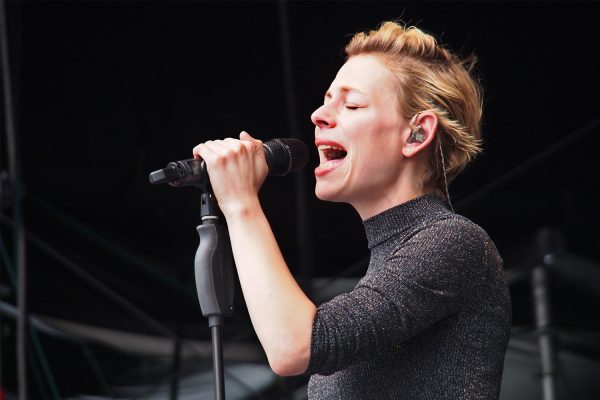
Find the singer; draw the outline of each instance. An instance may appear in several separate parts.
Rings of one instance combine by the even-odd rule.
[[[363,220],[371,255],[369,268],[353,290],[317,307],[302,291],[288,269],[260,205],[257,193],[268,173],[262,143],[243,131],[240,138],[206,142],[195,147],[192,154],[205,160],[214,193],[227,220],[237,270],[252,322],[273,370],[280,375],[310,374],[309,399],[498,399],[511,318],[510,300],[500,257],[494,244],[480,226],[453,212],[447,186],[480,150],[481,88],[471,72],[472,62],[462,60],[438,44],[430,34],[387,21],[378,30],[356,34],[346,47],[347,59],[324,95],[324,103],[311,115],[321,164],[315,169],[317,197],[325,201],[346,202],[353,206]]]

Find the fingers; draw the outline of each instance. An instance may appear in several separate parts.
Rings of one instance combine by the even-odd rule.
[[[194,158],[200,158],[204,159],[207,163],[219,157],[224,157],[230,152],[234,153],[239,152],[239,146],[237,146],[233,143],[228,144],[223,140],[216,140],[214,141],[208,141],[200,144],[194,147],[193,152]]]
[[[237,153],[252,152],[256,148],[256,144],[251,141],[244,141],[231,138],[227,138],[223,140],[225,146]]]
[[[233,143],[228,143],[222,139],[217,141],[208,141],[199,145],[194,148],[194,154],[196,154],[206,162],[208,172],[210,173],[213,167],[222,169],[229,161],[239,159],[239,156],[243,153],[240,146]]]
[[[262,149],[263,142],[254,138],[243,130],[240,134],[240,140],[228,138],[221,140],[208,141],[198,145],[193,148],[193,154],[194,158],[205,158],[201,153],[209,151],[222,156],[230,151],[236,154],[244,153],[246,151],[257,151]]]
[[[253,155],[263,150],[262,141],[253,138],[246,132],[240,133],[240,140],[229,138],[218,140],[209,141],[200,144],[194,147],[193,152],[194,158],[201,158],[205,160],[209,169],[211,165],[222,167],[229,162],[235,160],[239,160],[248,156]]]

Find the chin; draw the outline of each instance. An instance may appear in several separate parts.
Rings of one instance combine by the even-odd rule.
[[[317,181],[315,188],[315,194],[318,199],[326,201],[330,201],[332,196],[332,194],[330,190],[328,190],[320,185]]]
[[[342,202],[344,201],[338,190],[335,190],[331,188],[321,186],[317,183],[315,187],[315,194],[317,198],[324,201],[337,202]]]
[[[325,201],[329,201],[330,199],[327,192],[326,191],[318,190],[316,187],[315,189],[315,194],[318,199]]]

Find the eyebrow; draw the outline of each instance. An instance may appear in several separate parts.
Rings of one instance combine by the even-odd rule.
[[[363,95],[369,97],[368,95],[358,89],[347,86],[343,86],[341,87],[340,87],[339,91],[345,94],[349,92],[354,91],[358,92],[358,93]],[[330,90],[327,90],[324,96],[326,98],[331,97],[333,96]]]

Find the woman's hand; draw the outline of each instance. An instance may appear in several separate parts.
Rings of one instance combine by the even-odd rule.
[[[209,141],[198,145],[193,149],[194,158],[201,158],[205,161],[213,190],[221,210],[225,216],[243,213],[252,207],[258,205],[258,192],[264,181],[268,172],[268,168],[265,157],[262,142],[253,138],[246,132],[242,132],[239,140],[229,138],[222,140]]]

